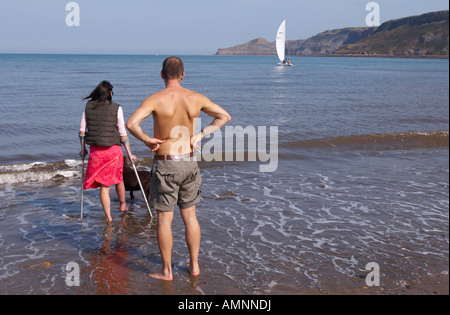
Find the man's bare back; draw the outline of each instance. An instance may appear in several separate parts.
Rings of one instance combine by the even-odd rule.
[[[208,98],[196,92],[183,88],[180,84],[185,75],[178,80],[165,80],[166,88],[152,95],[145,100],[140,107],[130,118],[127,123],[128,130],[137,138],[143,142],[159,155],[166,155],[187,154],[193,151],[193,147],[202,139],[204,135],[212,134],[220,129],[231,120],[229,114],[219,106],[210,101]],[[194,124],[201,111],[215,118],[212,124],[203,130],[203,134],[194,135],[195,128]],[[149,137],[139,126],[149,115],[153,115],[154,123],[154,138]]]
[[[195,127],[194,124],[195,120],[199,115],[202,108],[202,104],[207,104],[206,98],[197,93],[182,87],[167,88],[151,96],[147,101],[154,105],[154,109],[153,113],[155,138],[165,140],[158,149],[157,154],[164,155],[186,154],[192,152],[191,143]]]

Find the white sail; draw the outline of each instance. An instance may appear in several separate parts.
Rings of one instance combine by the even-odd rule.
[[[285,48],[286,34],[286,30],[285,19],[280,26],[277,33],[276,40],[276,47],[278,56],[281,62],[282,61],[285,59]]]

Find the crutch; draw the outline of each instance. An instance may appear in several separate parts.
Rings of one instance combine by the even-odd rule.
[[[85,135],[81,135],[80,133],[79,138],[80,136],[81,150],[82,161],[81,178],[81,219],[83,219],[83,212],[84,194],[84,176],[85,156],[86,156],[85,149]]]
[[[141,191],[142,194],[148,209],[150,215],[153,220],[153,215],[150,208],[148,201],[141,182],[139,176],[139,175],[132,157],[131,150],[128,145],[129,143],[129,139],[125,139],[127,140],[121,140],[121,141],[124,146],[127,153],[128,157],[132,164],[133,169],[140,187]]]

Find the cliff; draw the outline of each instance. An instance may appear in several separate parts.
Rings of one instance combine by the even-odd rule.
[[[377,56],[400,57],[434,57],[449,58],[449,11],[447,10],[388,21],[377,27],[366,27],[346,28],[326,31],[305,40],[294,40],[286,42],[286,51],[288,56]],[[275,42],[270,42],[262,38],[258,38],[247,43],[230,48],[219,49],[216,55],[276,55]]]
[[[344,46],[334,53],[339,55],[378,56],[407,57],[449,57],[449,11],[444,11],[434,12],[418,16],[389,21],[384,23],[368,36],[356,42]]]
[[[331,30],[318,34],[302,42],[297,49],[291,50],[288,49],[287,53],[290,55],[313,56],[319,55],[321,56],[334,54],[336,51],[345,46],[356,42],[366,37],[375,31],[375,28],[366,27],[368,28],[348,28]]]
[[[231,48],[219,49],[216,55],[274,55],[275,51],[276,51],[275,42],[270,42],[263,38],[257,38],[247,43],[240,45],[235,46]]]

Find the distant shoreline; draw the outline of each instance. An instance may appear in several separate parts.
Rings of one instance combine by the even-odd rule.
[[[370,57],[393,58],[438,59],[449,59],[449,10],[444,10],[388,21],[377,27],[350,27],[325,31],[307,39],[293,40],[286,40],[286,56],[290,56],[337,57]],[[215,55],[259,55],[276,56],[276,50],[275,43],[262,38],[256,38],[246,43],[227,48],[219,48]]]
[[[122,54],[108,53],[0,53],[0,56],[39,56],[112,56],[127,56],[160,57],[176,56],[187,57],[272,57],[277,58],[277,55],[228,55],[206,54],[196,54],[192,55],[180,54],[134,54],[132,53],[128,54],[120,53]],[[347,54],[334,54],[330,55],[287,55],[286,58],[312,58],[316,57],[323,58],[329,57],[336,58],[375,58],[398,59],[449,59],[449,56],[441,56],[437,55],[423,56],[387,55],[367,55],[357,54],[353,55]]]
[[[328,58],[326,57],[333,58],[374,58],[397,59],[449,59],[449,56],[429,55],[431,56],[411,56],[397,55],[393,56],[389,55],[367,55],[357,54],[353,55],[345,54],[335,54],[331,55],[286,55],[286,58]],[[226,57],[272,57],[277,58],[277,55],[205,55],[203,56]]]

